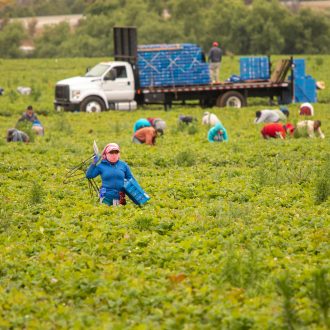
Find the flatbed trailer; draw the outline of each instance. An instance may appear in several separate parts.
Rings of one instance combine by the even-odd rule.
[[[136,98],[138,103],[143,104],[163,103],[166,110],[171,108],[173,102],[182,101],[198,100],[202,107],[210,107],[214,106],[221,107],[233,107],[240,108],[248,105],[248,97],[269,97],[270,100],[277,98],[279,104],[286,104],[291,102],[293,89],[293,85],[291,81],[285,81],[281,83],[274,83],[270,81],[248,81],[250,82],[233,83],[229,82],[219,83],[208,85],[197,85],[170,87],[151,87],[138,89]]]

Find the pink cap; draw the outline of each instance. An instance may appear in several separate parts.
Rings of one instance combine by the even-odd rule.
[[[214,47],[216,47],[220,44],[218,42],[214,41],[213,44]]]
[[[106,158],[106,154],[114,150],[118,151],[119,152],[120,152],[120,148],[118,144],[114,143],[111,143],[107,145],[106,146],[103,150],[102,153],[102,158],[104,159]]]

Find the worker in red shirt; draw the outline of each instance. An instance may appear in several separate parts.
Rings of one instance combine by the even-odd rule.
[[[294,130],[294,126],[292,124],[288,123],[285,125],[278,123],[273,123],[265,125],[261,131],[261,133],[264,138],[264,139],[275,138],[285,139],[287,133],[292,134],[293,134]]]

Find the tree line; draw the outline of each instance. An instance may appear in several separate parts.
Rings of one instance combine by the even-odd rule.
[[[27,56],[37,57],[100,57],[113,55],[113,26],[136,26],[138,30],[138,44],[167,43],[195,43],[208,50],[213,41],[218,41],[225,54],[325,54],[330,52],[330,26],[329,13],[317,12],[305,9],[294,12],[290,11],[276,0],[254,0],[251,5],[246,5],[244,0],[209,0],[206,5],[204,0],[137,0],[133,1],[123,0],[94,0],[85,6],[84,13],[85,17],[73,31],[67,23],[61,23],[55,26],[48,26],[41,36],[35,36],[27,31],[18,23],[4,24],[0,31],[0,57],[8,58],[17,58],[26,56],[19,48],[23,39],[31,38],[35,45],[35,51]]]
[[[0,0],[0,17],[4,18],[23,17],[44,16],[55,15],[78,14],[82,13],[89,4],[93,2],[93,0]]]

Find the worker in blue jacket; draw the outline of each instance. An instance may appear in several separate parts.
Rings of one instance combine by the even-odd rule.
[[[227,132],[224,126],[220,123],[216,123],[214,127],[211,128],[208,132],[208,141],[211,142],[219,142],[228,141],[228,137]]]
[[[124,189],[124,181],[133,178],[133,176],[129,167],[125,162],[119,160],[120,154],[120,147],[115,143],[109,143],[104,149],[101,155],[102,160],[98,163],[99,159],[97,155],[94,158],[93,162],[88,169],[85,176],[89,179],[95,178],[100,174],[102,181],[102,185],[100,191],[100,201],[105,204],[112,205],[126,204]]]
[[[150,127],[152,126],[150,122],[146,119],[144,118],[140,118],[139,120],[135,122],[133,130],[134,130],[134,133],[138,130],[145,127]]]

